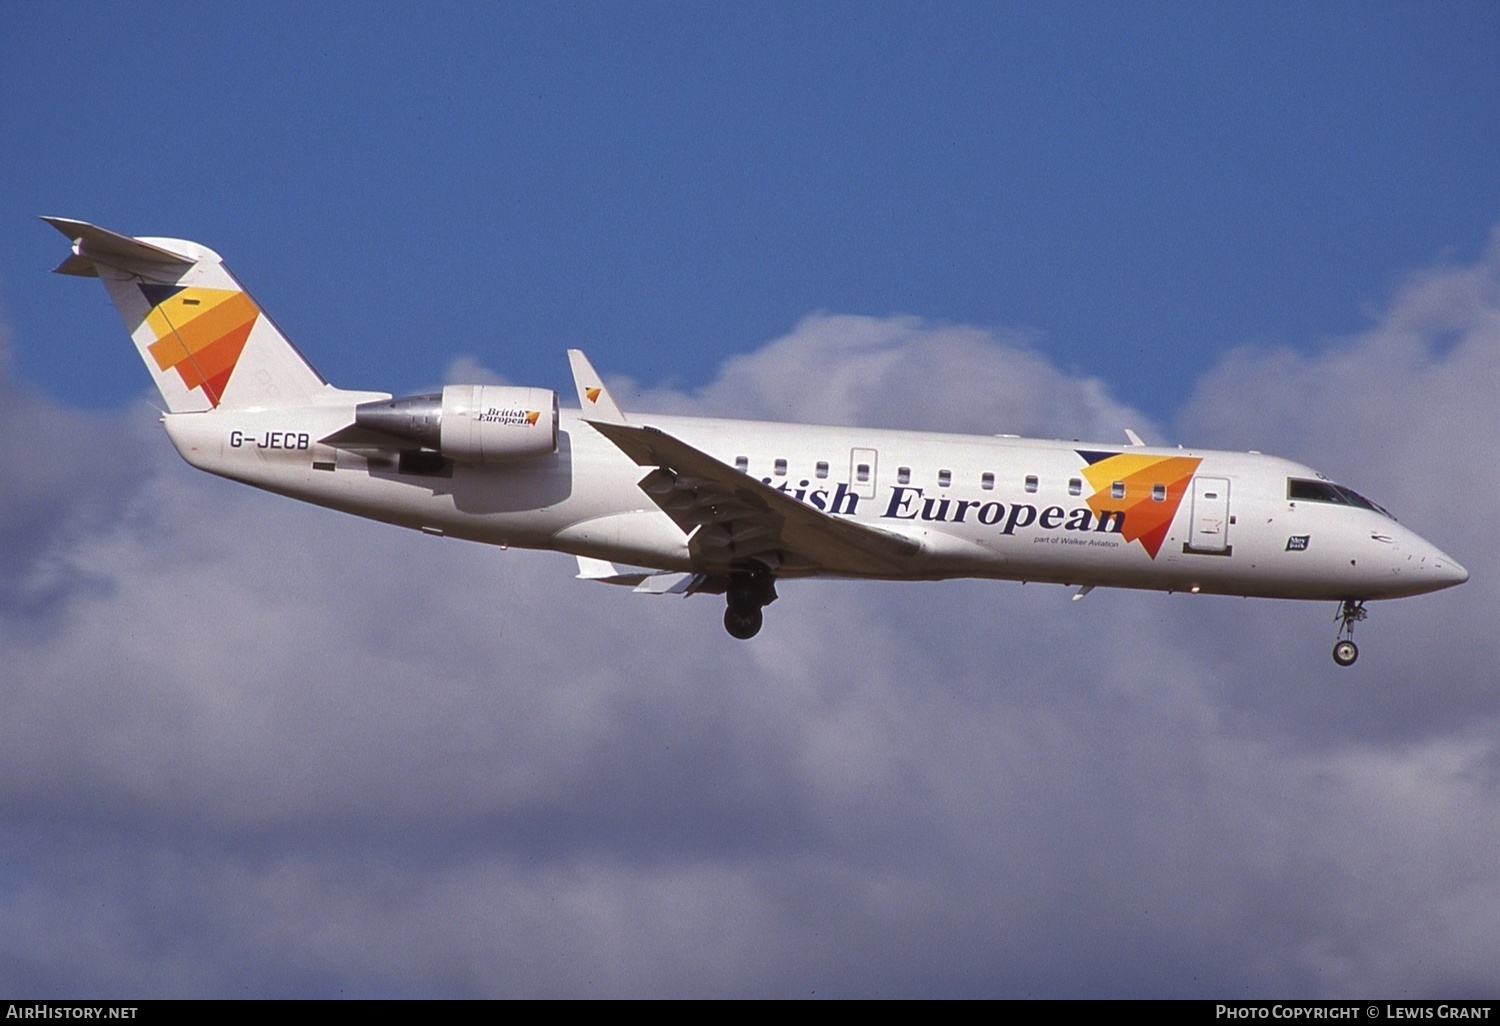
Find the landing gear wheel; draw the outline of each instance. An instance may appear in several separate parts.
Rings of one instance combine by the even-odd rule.
[[[727,632],[737,639],[746,640],[755,636],[761,629],[763,622],[763,608],[777,599],[774,576],[768,568],[757,565],[732,575],[726,590],[727,607],[724,617],[724,625]]]
[[[727,632],[736,639],[747,640],[755,636],[761,629],[763,622],[763,612],[758,606],[745,609],[738,609],[731,607],[725,610],[724,625]]]
[[[1337,641],[1333,649],[1333,658],[1338,665],[1345,667],[1352,665],[1358,657],[1358,649],[1352,639],[1354,624],[1363,620],[1368,616],[1363,600],[1346,599],[1341,602],[1336,618],[1340,625]]]
[[[1337,642],[1333,649],[1333,658],[1338,665],[1346,667],[1352,665],[1358,658],[1358,648],[1352,640],[1345,639]]]

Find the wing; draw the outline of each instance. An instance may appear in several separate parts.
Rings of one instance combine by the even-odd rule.
[[[638,485],[689,537],[689,548],[701,570],[708,573],[725,572],[759,562],[782,572],[821,572],[872,575],[898,575],[921,547],[913,540],[821,512],[745,474],[661,430],[647,426],[585,420],[640,466],[654,468]]]

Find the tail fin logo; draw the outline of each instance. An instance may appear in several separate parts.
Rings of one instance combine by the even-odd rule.
[[[602,391],[602,389],[598,387],[590,387],[585,389],[585,393],[590,403],[596,403]]]
[[[259,309],[246,293],[238,290],[183,286],[143,284],[138,285],[152,307],[145,320],[157,339],[146,348],[160,371],[176,370],[187,389],[201,389],[215,408],[219,405],[225,389],[260,313]]]
[[[1083,471],[1084,477],[1095,490],[1086,502],[1100,519],[1113,512],[1123,512],[1121,533],[1126,541],[1139,541],[1153,560],[1159,552],[1201,459],[1196,457],[1160,456],[1078,450],[1078,454],[1090,464]]]

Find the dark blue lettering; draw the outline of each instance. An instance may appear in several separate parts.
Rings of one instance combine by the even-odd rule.
[[[1036,508],[1028,504],[1017,503],[1011,506],[1009,516],[1003,529],[1003,533],[1009,535],[1014,533],[1015,528],[1029,526],[1036,521],[1037,512]]]
[[[926,521],[946,521],[950,500],[946,498],[939,500],[925,497],[920,518]]]
[[[849,491],[846,483],[840,483],[837,488],[828,512],[835,514],[847,514],[851,515],[855,513],[859,496]]]
[[[915,519],[916,511],[906,512],[914,497],[919,498],[923,495],[921,488],[912,488],[900,486],[895,486],[892,490],[891,500],[886,511],[883,516],[887,518],[906,519]],[[841,492],[844,486],[839,485]]]

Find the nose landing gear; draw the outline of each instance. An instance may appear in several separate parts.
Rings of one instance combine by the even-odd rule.
[[[1358,659],[1358,649],[1352,638],[1354,624],[1365,619],[1368,614],[1363,601],[1347,599],[1341,603],[1336,619],[1340,622],[1338,638],[1333,648],[1333,658],[1338,665],[1346,667],[1351,665]]]
[[[724,627],[731,636],[741,640],[748,640],[758,633],[763,623],[763,608],[777,598],[774,582],[774,576],[769,569],[759,568],[733,574],[726,594],[727,606],[724,616]]]

